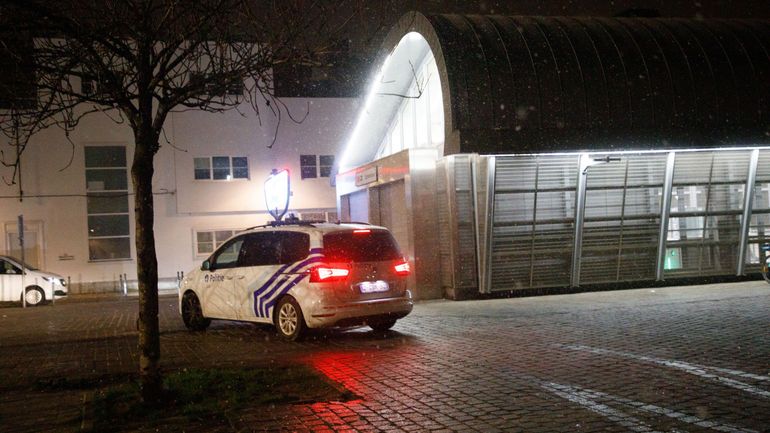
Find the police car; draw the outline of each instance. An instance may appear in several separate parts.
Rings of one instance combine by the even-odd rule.
[[[390,329],[398,320],[410,313],[413,307],[412,295],[407,286],[407,277],[410,272],[409,262],[403,257],[393,236],[386,228],[362,224],[296,222],[275,223],[246,230],[232,237],[203,262],[201,268],[191,272],[180,282],[179,307],[185,325],[192,330],[205,330],[213,318],[274,324],[279,335],[288,340],[297,340],[309,328],[366,325],[379,332]]]

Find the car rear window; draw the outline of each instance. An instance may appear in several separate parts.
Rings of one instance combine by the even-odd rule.
[[[398,259],[401,255],[398,245],[390,232],[385,230],[371,230],[371,231],[357,233],[353,231],[335,232],[326,234],[323,239],[324,255],[327,260],[334,261],[368,262]]]

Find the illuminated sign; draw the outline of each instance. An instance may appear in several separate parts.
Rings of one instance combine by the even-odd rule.
[[[288,170],[279,170],[274,169],[264,184],[265,201],[269,213],[274,217],[276,221],[280,221],[286,212],[288,208],[290,193],[290,180]]]
[[[377,166],[373,166],[366,169],[356,172],[355,186],[360,186],[365,185],[376,182],[378,179],[378,175]]]

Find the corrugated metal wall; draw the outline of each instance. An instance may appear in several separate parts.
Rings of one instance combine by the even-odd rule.
[[[495,169],[494,200],[491,240],[490,275],[489,281],[492,288],[506,287],[512,289],[535,287],[560,286],[569,284],[571,251],[574,228],[574,211],[578,155],[563,156],[497,157]]]
[[[477,221],[490,221],[491,231],[479,228],[478,233],[486,238],[479,249],[483,266],[479,285],[482,293],[532,288],[706,276],[735,275],[758,270],[762,254],[758,245],[770,237],[770,148],[696,151],[527,155],[485,157],[491,166],[489,178],[477,177],[474,181],[479,189],[489,188],[489,213],[479,205]],[[741,248],[745,248],[741,265]]]
[[[442,234],[439,247],[441,278],[441,283],[451,298],[459,298],[464,289],[471,288],[475,290],[478,286],[477,248],[476,239],[477,232],[474,187],[473,165],[475,161],[474,155],[454,155],[445,158],[438,164],[437,171],[438,224]]]

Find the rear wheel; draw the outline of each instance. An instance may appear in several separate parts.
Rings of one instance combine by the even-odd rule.
[[[185,326],[189,329],[195,331],[203,331],[210,325],[211,320],[203,316],[202,310],[200,305],[200,301],[194,293],[189,292],[184,295],[182,302],[182,316]]]
[[[43,291],[40,287],[34,286],[26,289],[24,296],[27,306],[37,306],[42,304],[45,300],[45,295]]]
[[[300,308],[296,301],[290,296],[286,296],[280,300],[275,311],[275,324],[278,334],[283,338],[290,341],[296,341],[302,338],[306,327],[302,313]]]
[[[395,324],[397,320],[395,319],[383,319],[385,320],[380,320],[372,322],[373,323],[368,323],[368,326],[375,331],[382,332],[386,331],[392,328]]]

